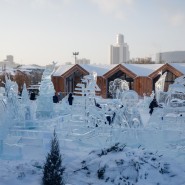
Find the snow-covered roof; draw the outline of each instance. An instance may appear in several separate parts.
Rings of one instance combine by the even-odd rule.
[[[147,76],[151,74],[155,71],[157,70],[165,64],[121,64],[129,70],[136,74],[138,76]],[[118,65],[118,64],[103,65],[87,64],[79,64],[81,67],[90,73],[92,72],[96,72],[97,74],[97,76],[102,76],[112,69]],[[72,65],[63,65],[59,66],[59,67],[53,74],[53,76],[60,76],[66,72],[67,71],[74,66],[74,64]],[[184,74],[185,74],[185,63],[171,63],[170,65],[172,66]]]
[[[54,71],[52,75],[55,76],[60,76],[66,72],[71,68],[75,65],[74,64],[72,65],[60,65],[56,71]]]
[[[16,69],[18,70],[25,73],[29,73],[33,70],[29,69],[25,69],[27,68],[23,69]]]
[[[184,74],[185,74],[185,63],[170,63],[171,67],[172,66]]]
[[[102,76],[116,66],[118,64],[104,65],[89,64],[80,64],[80,66],[90,73],[92,72],[96,72],[97,74],[97,76]]]
[[[6,67],[6,73],[13,75],[15,75],[14,69],[9,67]],[[0,74],[3,74],[4,72],[4,70],[3,72],[1,68],[0,70]]]
[[[45,67],[43,67],[35,65],[22,65],[17,68],[20,70],[27,70],[40,69],[45,69]]]
[[[102,76],[110,70],[116,66],[117,65],[97,65],[93,64],[95,65],[91,64],[79,64],[79,66],[86,70],[86,71],[90,73],[95,72],[97,73],[97,76]],[[60,76],[66,72],[67,71],[74,66],[74,64],[72,65],[63,65],[59,66],[59,67],[53,74],[53,76]]]
[[[122,65],[134,73],[138,76],[147,76],[149,75],[158,69],[165,64],[122,64]]]

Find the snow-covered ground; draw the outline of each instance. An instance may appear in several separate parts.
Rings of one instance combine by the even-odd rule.
[[[81,90],[81,96],[74,96],[73,105],[69,106],[66,95],[59,103],[53,103],[52,98],[54,91],[50,76],[51,71],[46,70],[41,85],[40,94],[36,100],[29,100],[28,94],[25,85],[23,89],[22,97],[17,98],[17,85],[6,78],[7,82],[5,87],[6,91],[0,92],[0,185],[38,185],[42,184],[42,178],[43,166],[47,154],[50,150],[50,143],[54,130],[56,131],[60,145],[60,149],[62,156],[62,164],[65,168],[63,176],[65,184],[72,185],[160,185],[185,185],[185,106],[183,101],[178,105],[177,101],[169,102],[169,106],[165,106],[156,108],[151,116],[149,114],[149,104],[151,101],[151,96],[138,100],[137,92],[126,90],[122,95],[116,99],[105,99],[95,96],[94,88],[98,89],[95,81],[96,75],[94,74],[83,79],[87,86],[81,84],[77,84],[77,91]]]
[[[143,122],[143,126],[138,128],[129,128],[124,126],[120,126],[115,123],[111,125],[106,124],[102,124],[97,127],[88,123],[83,114],[75,113],[75,108],[69,108],[71,112],[62,108],[63,104],[54,104],[55,115],[53,118],[35,119],[32,124],[32,127],[23,125],[17,123],[10,127],[5,138],[1,146],[0,173],[0,185],[20,185],[24,184],[35,185],[40,185],[42,177],[42,166],[45,161],[45,157],[50,148],[50,141],[54,128],[57,133],[60,145],[61,152],[65,169],[64,177],[66,184],[76,185],[101,184],[134,184],[147,185],[160,184],[164,185],[185,184],[185,138],[184,134],[185,130],[185,117],[179,116],[173,112],[161,119],[164,110],[158,107],[150,118],[148,108],[140,106],[141,118]]]

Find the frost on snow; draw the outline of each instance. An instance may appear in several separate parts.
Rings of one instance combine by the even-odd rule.
[[[162,156],[157,151],[153,152],[145,149],[140,146],[138,148],[132,149],[125,145],[121,145],[118,143],[107,149],[98,150],[90,152],[86,159],[83,160],[73,172],[73,178],[72,183],[75,184],[75,178],[79,180],[78,184],[85,184],[85,182],[90,184],[102,184],[100,185],[107,184],[122,185],[135,184],[146,184],[150,182],[153,184],[161,184],[165,185],[179,183],[183,182],[182,178],[179,176],[178,171],[174,172],[174,170],[170,163],[164,161]],[[81,177],[81,179],[78,178]],[[177,182],[178,178],[178,183]]]

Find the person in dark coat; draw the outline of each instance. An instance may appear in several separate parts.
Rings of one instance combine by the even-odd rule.
[[[58,97],[55,92],[55,95],[53,97],[53,103],[58,103],[59,101]]]
[[[69,105],[72,105],[74,97],[73,99],[72,93],[71,92],[68,97],[68,98]]]
[[[96,107],[101,108],[102,108],[99,103],[98,104],[94,98],[95,105]]]
[[[35,100],[35,96],[36,96],[34,92],[31,92],[30,96],[30,100]]]
[[[154,98],[150,104],[149,106],[150,110],[149,112],[151,116],[155,107],[158,107],[158,104],[156,98],[154,96]]]

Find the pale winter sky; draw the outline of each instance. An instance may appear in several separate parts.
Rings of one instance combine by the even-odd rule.
[[[115,44],[116,40],[116,34],[120,33],[124,34],[125,42],[127,42],[130,48],[131,58],[136,57],[155,57],[156,52],[179,50],[185,50],[185,0],[0,0],[0,62],[9,54],[14,55],[15,61],[24,64],[34,64],[45,65],[50,63],[55,60],[60,64],[67,62],[74,62],[74,58],[72,52],[76,51],[80,52],[78,58],[85,58],[90,59],[92,63],[108,64],[110,62],[109,57],[109,49],[111,44]]]

